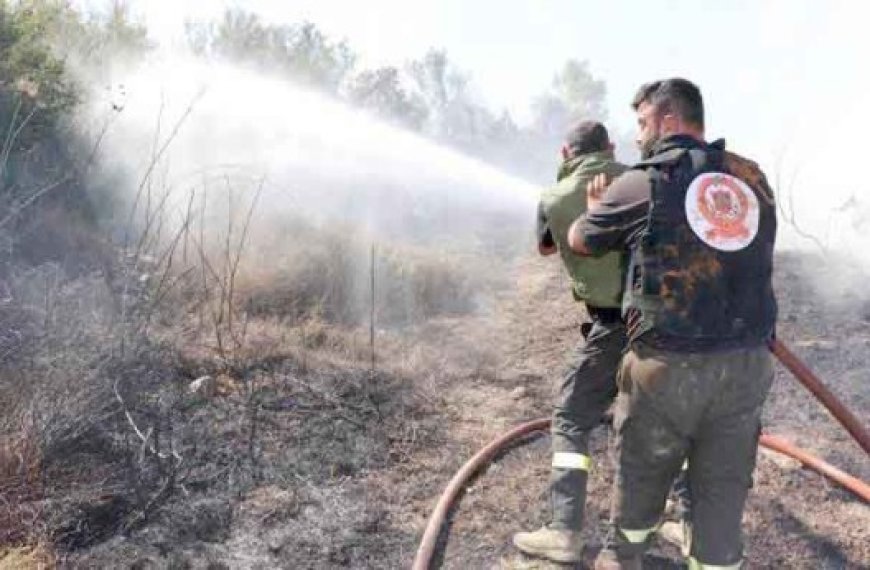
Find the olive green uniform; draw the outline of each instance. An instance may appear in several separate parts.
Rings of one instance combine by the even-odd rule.
[[[614,161],[612,152],[604,151],[580,155],[564,162],[559,171],[557,184],[542,193],[539,210],[538,235],[541,245],[556,245],[570,278],[574,299],[585,303],[592,322],[584,327],[585,340],[580,339],[570,366],[563,378],[552,422],[552,460],[550,490],[552,512],[551,529],[581,530],[584,515],[587,477],[591,461],[589,455],[589,433],[597,426],[616,395],[615,374],[627,342],[620,313],[623,285],[623,256],[617,252],[597,258],[584,258],[571,253],[567,243],[568,228],[586,209],[586,185],[597,174],[604,173],[613,179],[626,170],[625,166]]]

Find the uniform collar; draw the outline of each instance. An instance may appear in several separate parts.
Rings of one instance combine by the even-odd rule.
[[[614,159],[614,153],[610,150],[602,151],[581,154],[566,160],[561,164],[557,175],[557,181],[560,181],[572,174],[583,165],[595,161],[609,161]]]
[[[683,134],[675,134],[664,138],[657,142],[653,148],[652,156],[654,156],[676,148],[697,149],[713,148],[717,150],[724,150],[726,144],[724,139],[718,139],[713,142],[709,143],[697,139],[691,136]]]

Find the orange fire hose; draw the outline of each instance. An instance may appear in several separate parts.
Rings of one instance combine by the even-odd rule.
[[[777,339],[770,342],[770,350],[780,361],[833,415],[854,438],[867,454],[870,454],[870,435],[864,426],[803,362],[796,357],[782,342]]]
[[[412,570],[428,570],[435,552],[438,538],[450,508],[470,478],[508,446],[531,433],[549,429],[551,422],[549,418],[541,418],[517,426],[488,444],[465,463],[449,482],[430,517],[412,566]],[[870,453],[866,429],[802,362],[777,339],[772,342],[770,348],[773,353],[826,407],[844,426],[866,452]],[[790,457],[839,484],[866,502],[870,502],[870,485],[791,444],[776,435],[761,435],[760,446]]]
[[[810,468],[834,481],[865,501],[870,503],[870,485],[791,444],[778,436],[763,434],[759,443],[766,448],[797,460],[805,466]]]
[[[430,517],[412,567],[413,570],[428,570],[434,555],[439,534],[450,508],[467,482],[476,472],[489,463],[498,452],[510,444],[531,433],[548,429],[550,425],[550,418],[542,418],[519,425],[488,444],[463,465],[450,481],[447,486]]]

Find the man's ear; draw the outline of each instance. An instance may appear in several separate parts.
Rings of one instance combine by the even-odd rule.
[[[613,142],[609,142],[607,148],[608,150],[612,152],[615,151],[615,146]]]
[[[662,136],[665,136],[680,132],[681,122],[679,118],[675,114],[667,113],[662,116],[660,122],[660,131]]]
[[[571,154],[572,154],[570,149],[567,145],[563,145],[561,148],[561,153],[563,160],[567,160],[571,158]]]

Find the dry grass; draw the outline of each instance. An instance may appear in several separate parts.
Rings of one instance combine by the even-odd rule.
[[[50,545],[40,544],[32,546],[13,548],[0,547],[0,570],[50,570],[56,567],[56,561]]]
[[[34,527],[38,527],[38,520],[41,514],[39,508],[33,505],[42,497],[41,460],[41,452],[38,439],[29,428],[3,436],[0,440],[0,491],[4,500],[0,503],[0,545],[7,544],[28,543],[40,538]]]
[[[375,304],[371,303],[372,249],[354,247],[359,232],[316,234],[317,247],[286,251],[269,263],[243,257],[247,238],[238,224],[231,239],[207,241],[187,224],[177,233],[161,240],[140,239],[137,248],[106,263],[101,249],[98,262],[70,267],[59,262],[19,263],[3,280],[7,299],[0,305],[3,338],[0,432],[0,543],[20,558],[32,544],[50,544],[63,561],[121,534],[131,536],[151,528],[168,529],[179,542],[227,541],[234,502],[264,484],[276,484],[322,502],[332,493],[317,482],[352,476],[408,456],[438,430],[431,425],[420,434],[430,399],[382,355],[401,353],[403,345],[379,328],[416,325],[434,316],[466,313],[473,308],[477,295],[465,263],[408,249],[374,249]],[[188,392],[189,382],[207,374],[217,379],[216,397],[210,399]],[[348,498],[334,502],[333,509],[348,509],[364,528],[371,515]],[[313,545],[327,528],[319,526],[295,538]],[[358,327],[375,317],[377,327],[365,333]]]
[[[237,281],[237,293],[244,310],[252,316],[279,316],[297,319],[315,316],[333,323],[364,325],[369,321],[373,303],[378,323],[382,326],[409,325],[438,315],[467,313],[476,307],[478,293],[491,285],[492,279],[485,272],[486,259],[482,256],[472,259],[455,256],[450,258],[439,252],[411,246],[378,242],[375,237],[348,227],[330,229],[302,226],[293,231],[280,246],[257,247],[257,235]],[[374,276],[374,297],[372,297],[372,272]]]

